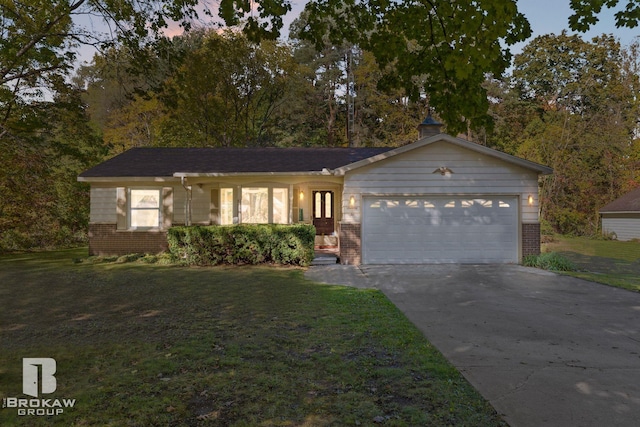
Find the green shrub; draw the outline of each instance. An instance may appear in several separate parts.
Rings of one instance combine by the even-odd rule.
[[[576,267],[570,260],[555,252],[542,253],[544,254],[526,256],[523,260],[523,265],[553,271],[576,271]]]
[[[614,232],[602,232],[593,236],[593,240],[598,240],[609,241],[618,240],[617,238],[617,234]]]
[[[173,258],[189,265],[196,265],[203,266],[225,264],[253,264],[270,263],[306,266],[311,263],[314,253],[315,228],[311,225],[281,225],[261,224],[259,225],[206,226],[173,227],[169,230],[167,235],[169,251]]]

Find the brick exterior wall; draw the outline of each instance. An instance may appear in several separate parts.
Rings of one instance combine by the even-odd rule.
[[[361,224],[351,224],[339,223],[339,230],[340,260],[342,264],[361,265],[361,255],[362,251],[361,244]],[[533,224],[528,223],[522,225],[522,253],[523,257],[530,255],[540,255],[540,245],[541,241],[540,234],[540,223]]]
[[[339,241],[340,261],[342,264],[361,265],[361,255],[362,251],[361,244],[361,224],[353,224],[339,223]]]
[[[541,242],[540,231],[540,223],[522,223],[522,256],[525,257],[529,255],[540,255],[540,246]]]
[[[89,224],[89,255],[93,256],[120,255],[135,253],[147,253],[156,254],[167,250],[167,243],[166,232],[160,231],[140,231],[116,230],[116,224]]]

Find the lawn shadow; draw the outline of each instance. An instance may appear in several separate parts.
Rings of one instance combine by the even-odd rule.
[[[574,263],[579,270],[593,273],[623,275],[631,275],[640,276],[640,259],[633,262],[626,261],[621,259],[586,255],[570,251],[561,251],[560,254]]]

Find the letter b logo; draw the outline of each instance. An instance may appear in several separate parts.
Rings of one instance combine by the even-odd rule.
[[[39,371],[38,366],[41,366],[41,392],[44,394],[53,393],[57,387],[57,382],[54,376],[56,372],[56,363],[55,359],[49,358],[23,358],[23,393],[36,398],[39,396],[39,386],[38,388]]]

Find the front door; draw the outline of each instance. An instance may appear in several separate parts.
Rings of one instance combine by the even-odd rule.
[[[313,191],[313,224],[316,228],[316,235],[330,235],[334,233],[334,191]]]

